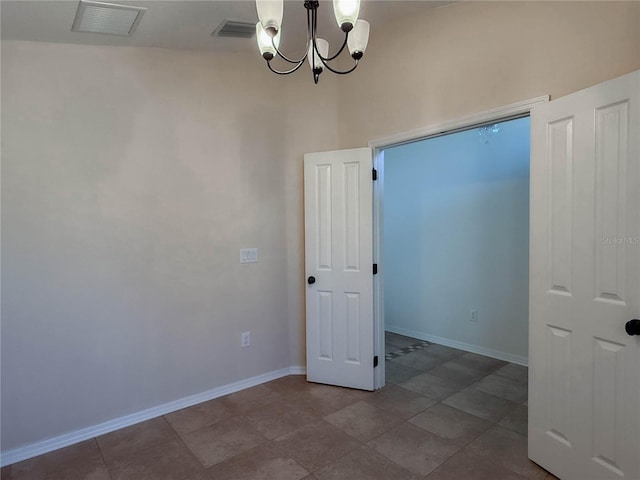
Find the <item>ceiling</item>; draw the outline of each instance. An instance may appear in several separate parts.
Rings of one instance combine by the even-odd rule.
[[[1,40],[15,40],[98,45],[151,47],[206,50],[220,52],[256,51],[255,39],[212,37],[212,33],[225,19],[257,22],[255,2],[251,0],[217,1],[191,0],[154,0],[132,1],[106,0],[111,3],[144,7],[148,8],[132,38],[100,34],[72,32],[71,28],[79,0],[0,0]],[[412,15],[451,2],[428,0],[363,0],[359,17],[370,21],[372,34],[385,22]],[[306,11],[301,0],[286,0],[285,4],[281,45],[283,50],[290,45],[304,45],[306,37]],[[331,1],[321,0],[318,23],[320,36],[327,39],[333,45],[339,43],[342,36],[333,16]]]

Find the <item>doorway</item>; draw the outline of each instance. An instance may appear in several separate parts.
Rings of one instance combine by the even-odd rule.
[[[529,169],[529,116],[424,139],[384,149],[384,221],[383,236],[385,319],[386,331],[523,365],[527,364],[528,332]]]
[[[407,363],[397,357],[429,344],[464,352],[470,352],[517,365],[527,366],[528,328],[528,306],[529,112],[531,105],[547,99],[536,99],[527,105],[518,105],[519,112],[497,111],[445,125],[401,138],[383,140],[371,146],[376,147],[374,164],[380,181],[374,188],[374,247],[381,275],[374,279],[378,350],[397,363]],[[378,386],[384,385],[386,373],[379,371]],[[394,335],[395,341],[387,342],[385,336]]]
[[[428,420],[427,430],[434,431],[436,424],[450,414],[495,425],[496,429],[520,443],[526,443],[527,425],[527,402],[529,210],[529,116],[499,121],[382,149],[379,164],[384,182],[382,243],[386,381],[412,393],[440,402],[441,406],[417,418]],[[453,433],[437,431],[447,437]]]

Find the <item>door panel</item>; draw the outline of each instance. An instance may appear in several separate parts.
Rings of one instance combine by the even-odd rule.
[[[550,291],[555,294],[570,295],[572,282],[572,227],[571,217],[573,206],[572,198],[573,164],[573,119],[563,119],[549,124],[548,129],[549,146],[547,155],[548,165],[548,181],[550,185],[550,194],[549,223],[551,230],[549,237],[548,271],[550,275]]]
[[[309,381],[369,390],[373,390],[373,346],[374,342],[372,284],[372,154],[369,148],[308,154],[305,158],[305,258],[307,278],[314,277],[315,283],[307,283],[306,300],[307,324],[307,377]]]
[[[623,325],[640,313],[640,72],[635,72],[534,108],[531,115],[531,192],[529,456],[562,479],[589,479],[640,478],[640,337],[626,335]]]

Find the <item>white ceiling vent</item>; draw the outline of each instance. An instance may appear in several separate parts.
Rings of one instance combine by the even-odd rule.
[[[120,5],[100,2],[81,0],[78,7],[73,25],[71,31],[81,32],[98,33],[125,36],[131,36],[134,32],[147,8]]]
[[[225,19],[223,23],[212,32],[212,36],[244,38],[251,38],[255,33],[256,28],[255,23],[241,21],[229,20]]]

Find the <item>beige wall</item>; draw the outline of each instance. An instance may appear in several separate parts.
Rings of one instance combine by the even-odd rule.
[[[449,4],[372,31],[370,46],[358,72],[341,80],[339,92],[340,146],[346,148],[365,145],[370,141],[534,97],[548,94],[555,98],[640,68],[640,2],[577,2],[539,1],[533,2],[507,1],[475,2]]]
[[[330,79],[319,90],[322,99],[307,100],[305,94],[310,79],[302,74],[283,81],[267,71],[257,55],[217,55],[157,49],[112,48],[35,43],[2,42],[2,450],[87,427],[250,377],[303,363],[301,295],[301,162],[305,149],[325,149],[337,143],[335,82]],[[239,265],[239,248],[259,247],[259,264]],[[252,331],[252,347],[240,349],[240,332]],[[307,108],[317,108],[317,115],[307,116]]]

